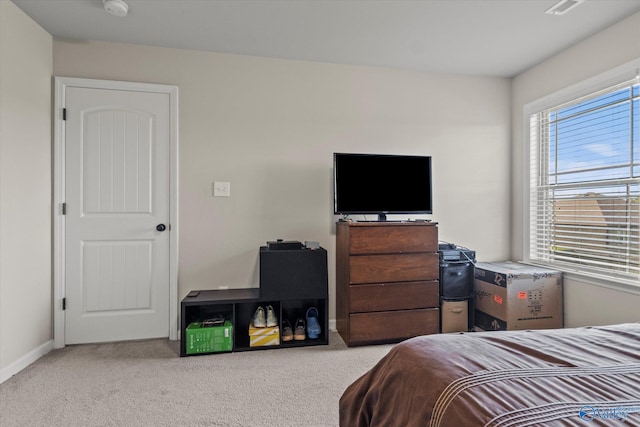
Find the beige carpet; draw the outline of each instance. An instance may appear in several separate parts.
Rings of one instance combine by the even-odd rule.
[[[178,341],[159,340],[71,346],[53,351],[0,385],[0,426],[269,426],[338,426],[338,399],[347,386],[375,364],[392,347],[388,345],[347,348],[337,333],[331,333],[328,346],[268,350],[179,358]]]

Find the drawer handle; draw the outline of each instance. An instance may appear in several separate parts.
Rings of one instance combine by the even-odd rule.
[[[460,308],[456,308],[458,309],[451,309],[450,312],[455,313],[461,313],[463,310]]]

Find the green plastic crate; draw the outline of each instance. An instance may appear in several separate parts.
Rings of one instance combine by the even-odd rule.
[[[217,326],[201,327],[201,322],[194,322],[189,325],[186,330],[186,354],[193,354],[231,351],[233,346],[233,329],[231,321],[226,320],[222,326]]]

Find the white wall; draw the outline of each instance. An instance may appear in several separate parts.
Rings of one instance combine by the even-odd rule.
[[[274,238],[317,240],[329,251],[331,314],[334,318],[334,219],[331,213],[331,155],[334,151],[427,154],[434,157],[434,220],[440,223],[440,239],[473,247],[482,261],[522,258],[522,105],[631,60],[640,57],[639,13],[514,78],[512,91],[508,79],[469,77],[250,57],[99,42],[53,42],[53,71],[54,75],[174,84],[180,86],[180,190],[181,194],[180,297],[193,288],[257,286],[257,247]],[[8,0],[0,2],[0,382],[51,348],[51,111],[52,37]],[[636,321],[640,296],[568,280],[565,294],[567,326]],[[213,180],[231,181],[232,198],[211,198]]]
[[[0,383],[18,371],[52,347],[51,216],[51,119],[52,37],[35,23],[11,2],[2,0],[0,4]]]
[[[510,254],[510,83],[509,79],[469,77],[263,58],[112,43],[54,41],[54,75],[161,83],[180,86],[180,221],[179,298],[192,289],[206,289],[226,285],[232,288],[258,286],[258,247],[275,238],[294,240],[317,240],[329,251],[330,317],[334,318],[335,237],[331,193],[333,151],[432,155],[434,172],[434,214],[430,217],[440,224],[440,238],[474,248],[484,261],[506,259]],[[231,198],[213,198],[212,181],[231,181]]]
[[[513,81],[512,103],[513,143],[513,187],[512,196],[513,222],[512,243],[514,259],[523,259],[523,237],[526,230],[523,221],[523,186],[526,182],[523,172],[523,148],[526,142],[523,133],[523,109],[524,105],[552,93],[602,73],[640,57],[640,12],[630,17],[517,76]],[[640,321],[640,294],[613,290],[572,278],[567,278],[565,282],[565,325],[569,327]]]

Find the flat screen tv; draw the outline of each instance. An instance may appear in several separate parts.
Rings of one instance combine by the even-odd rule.
[[[392,155],[370,154],[334,153],[334,213],[343,215],[356,214],[377,214],[380,221],[386,220],[386,214],[432,214],[432,172],[430,156]]]

